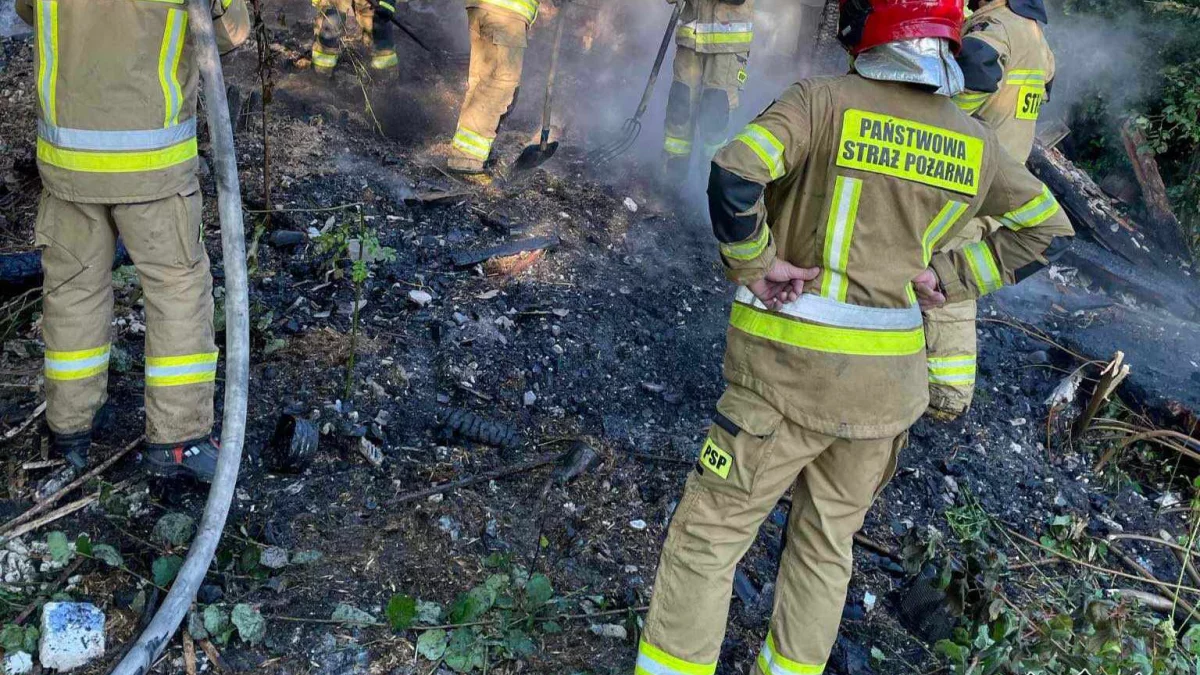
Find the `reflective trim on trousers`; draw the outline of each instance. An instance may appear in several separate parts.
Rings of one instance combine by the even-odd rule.
[[[638,656],[635,667],[635,675],[714,675],[716,668],[716,663],[706,664],[691,663],[673,656],[643,640],[639,644]]]
[[[923,317],[918,305],[900,309],[869,307],[841,302],[806,292],[798,299],[784,305],[776,313],[795,318],[836,327],[869,330],[911,330],[923,327]],[[737,289],[735,301],[766,312],[766,308],[748,288],[743,286]]]
[[[769,632],[757,660],[760,671],[766,675],[823,675],[825,668],[824,664],[819,665],[805,664],[787,659],[779,654],[772,632]]]
[[[1000,272],[990,248],[986,242],[982,241],[966,245],[962,250],[982,296],[1000,289],[1004,285]]]
[[[770,229],[764,224],[759,227],[759,234],[751,240],[733,244],[723,244],[719,246],[721,253],[728,258],[745,261],[757,258],[768,247],[770,240]]]
[[[381,70],[391,68],[398,65],[398,56],[395,52],[372,56],[371,67],[374,69]]]
[[[665,152],[671,155],[682,156],[690,155],[692,148],[692,141],[686,139],[667,136],[664,140],[664,148]]]
[[[167,19],[161,44],[158,65],[158,75],[164,98],[164,128],[168,128],[177,123],[183,103],[182,87],[178,78],[178,72],[188,20],[186,10],[170,9],[167,13]]]
[[[55,126],[43,120],[38,120],[38,136],[53,145],[64,149],[90,151],[132,151],[153,150],[171,146],[195,137],[196,133],[196,119],[192,118],[178,124],[162,129],[123,131],[76,129]]]
[[[966,203],[950,200],[942,209],[926,229],[922,238],[924,257],[924,264],[928,265],[932,257],[932,253],[938,243],[944,236],[957,222],[966,211],[968,207]]]
[[[178,356],[160,357],[146,357],[145,380],[147,386],[174,386],[210,382],[215,380],[218,351]]]
[[[976,357],[969,355],[965,356],[941,357],[928,357],[929,382],[932,384],[952,386],[973,386],[976,380]]]
[[[194,137],[179,144],[158,150],[131,152],[92,152],[58,148],[39,137],[37,144],[37,159],[50,165],[69,170],[91,173],[125,173],[160,170],[191,160],[197,156],[197,143]]]
[[[824,269],[821,285],[821,293],[827,297],[840,301],[845,301],[848,289],[847,269],[849,252],[861,194],[862,180],[837,176],[825,234],[824,253]]]
[[[494,139],[488,139],[479,134],[464,127],[458,127],[452,142],[454,148],[474,158],[484,161],[489,157]]]
[[[322,51],[315,43],[312,50],[312,61],[314,66],[322,68],[332,68],[336,66],[339,58],[339,54],[326,52]]]
[[[748,334],[764,339],[800,348],[830,353],[865,356],[906,356],[918,354],[925,349],[924,331],[920,328],[900,331],[879,331],[845,328],[807,323],[794,319],[789,316],[758,309],[746,304],[734,303],[730,320],[731,326]]]
[[[60,381],[82,380],[107,371],[111,353],[111,344],[106,344],[99,347],[84,350],[68,351],[53,351],[47,350],[44,354],[44,373],[47,380]]]
[[[784,154],[785,146],[775,135],[766,128],[757,124],[750,124],[741,131],[733,140],[741,142],[751,149],[761,160],[767,168],[771,180],[775,180],[783,176],[786,171]]]
[[[56,107],[56,89],[58,69],[58,2],[54,0],[36,0],[36,18],[39,54],[37,75],[39,96],[44,117],[52,124],[57,122]]]
[[[1003,224],[1010,229],[1019,230],[1036,226],[1046,221],[1059,211],[1059,204],[1047,187],[1043,185],[1042,193],[1019,208],[1003,215],[1000,219]]]

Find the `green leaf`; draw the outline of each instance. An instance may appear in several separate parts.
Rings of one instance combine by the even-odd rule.
[[[416,605],[417,617],[417,622],[423,625],[437,625],[441,620],[443,612],[441,606],[436,603],[422,600],[418,600]]]
[[[554,621],[546,621],[541,626],[542,631],[547,634],[553,635],[562,633],[563,630],[560,624]]]
[[[304,565],[313,563],[322,559],[323,555],[321,552],[313,550],[307,550],[305,551],[298,551],[292,554],[290,562],[294,565]]]
[[[872,660],[877,663],[881,663],[886,661],[886,655],[877,647],[872,647],[870,650],[870,655]]]
[[[498,552],[493,552],[483,560],[484,566],[491,569],[508,569],[511,564],[512,556],[509,554],[505,554]]]
[[[72,557],[73,553],[67,538],[63,532],[59,531],[55,531],[48,534],[46,542],[49,554],[54,562],[59,563],[65,563]]]
[[[448,612],[448,623],[458,625],[475,621],[485,614],[494,604],[496,597],[494,591],[484,586],[477,586],[467,593],[459,595],[451,605]]]
[[[536,573],[531,576],[525,587],[526,598],[530,607],[539,607],[547,603],[553,598],[554,592],[550,580],[543,573]]]
[[[415,599],[410,596],[399,594],[391,596],[386,608],[386,615],[390,626],[393,631],[400,631],[405,630],[413,624],[417,614],[417,604]]]
[[[92,547],[91,555],[95,558],[114,568],[123,566],[123,559],[119,552],[112,546],[105,544],[98,544]]]
[[[80,534],[77,538],[75,544],[75,552],[86,557],[93,557],[93,547],[90,539],[87,534]]]
[[[525,658],[533,655],[536,651],[536,646],[532,639],[523,631],[514,629],[506,632],[504,640],[504,648],[511,654],[513,658]]]
[[[376,618],[368,612],[364,611],[345,603],[340,603],[336,607],[331,616],[331,620],[349,624],[367,624],[376,623]]]
[[[156,558],[152,565],[152,574],[154,583],[161,587],[166,587],[175,579],[183,563],[183,558],[173,555]]]
[[[446,631],[441,629],[434,629],[423,632],[417,640],[416,649],[418,654],[429,661],[435,662],[441,660],[446,651],[449,639]]]
[[[23,627],[15,624],[7,624],[0,631],[0,648],[6,653],[21,651],[36,653],[39,634],[38,628],[31,626]]]
[[[186,629],[191,637],[196,640],[202,640],[209,639],[210,635],[204,625],[204,617],[203,612],[194,609],[188,612],[187,618]]]
[[[235,630],[229,615],[221,606],[211,605],[204,608],[203,623],[205,629],[217,643],[222,645],[226,644]]]
[[[446,665],[456,672],[465,673],[483,668],[485,656],[485,646],[483,642],[475,632],[468,628],[457,628],[451,634],[444,658]]]
[[[152,531],[152,539],[161,543],[172,546],[183,546],[190,542],[195,530],[195,519],[183,513],[166,513],[155,524]]]
[[[509,576],[504,574],[493,574],[485,581],[485,585],[494,595],[498,595],[508,588],[510,584]]]
[[[241,603],[234,606],[231,615],[231,620],[242,640],[254,646],[262,641],[266,633],[266,621],[258,609],[252,605]]]

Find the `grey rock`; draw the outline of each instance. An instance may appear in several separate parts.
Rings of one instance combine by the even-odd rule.
[[[283,548],[276,546],[269,546],[260,552],[260,564],[264,567],[275,570],[285,568],[289,563],[288,552]]]
[[[81,667],[105,654],[105,614],[91,603],[49,602],[43,608],[41,622],[41,635],[39,649],[39,660],[43,668],[56,670],[62,672]]]

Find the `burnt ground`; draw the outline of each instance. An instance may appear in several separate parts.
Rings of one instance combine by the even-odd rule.
[[[438,666],[414,654],[417,632],[330,623],[334,607],[344,602],[380,617],[395,592],[448,607],[457,595],[489,579],[497,552],[554,583],[558,631],[538,630],[534,652],[515,660],[489,660],[491,672],[630,672],[635,640],[597,635],[592,626],[627,624],[647,602],[667,522],[722,388],[720,368],[730,287],[722,279],[702,214],[656,189],[653,167],[633,161],[598,176],[569,143],[547,167],[515,181],[456,181],[435,168],[453,124],[463,66],[432,69],[420,54],[396,81],[362,83],[343,71],[330,82],[304,69],[310,27],[289,17],[276,35],[277,91],[268,119],[275,213],[247,215],[247,237],[259,243],[251,281],[252,381],[245,460],[225,539],[201,600],[226,606],[249,602],[267,617],[267,639],[255,647],[235,640],[219,650],[234,671],[270,673],[430,673]],[[1169,479],[1174,458],[1150,454],[1097,474],[1091,452],[1047,443],[1045,398],[1078,363],[1065,352],[1006,323],[984,322],[977,403],[963,421],[917,424],[899,472],[869,516],[865,535],[894,551],[909,528],[945,528],[945,510],[973,502],[993,517],[1036,539],[1055,516],[1073,515],[1097,538],[1113,531],[1186,534],[1184,517],[1161,514],[1164,496],[1181,492]],[[52,528],[119,547],[130,574],[87,561],[68,585],[71,597],[92,601],[108,613],[110,656],[133,634],[140,612],[129,601],[158,557],[176,550],[152,541],[151,526],[166,511],[200,515],[205,493],[192,487],[145,485],[132,461],[121,461],[105,480],[134,482],[116,495],[23,539],[31,545]],[[836,667],[859,673],[866,650],[877,648],[876,673],[931,672],[942,666],[937,656],[899,623],[897,606],[908,580],[892,561],[859,547]],[[6,39],[7,68],[0,75],[4,251],[28,248],[36,203],[29,43]],[[273,231],[358,227],[352,203],[396,259],[373,263],[362,295],[352,397],[343,397],[355,292],[345,268],[312,242],[284,249],[269,244]],[[117,420],[100,439],[94,462],[134,439],[141,427],[140,322],[137,284],[121,274],[114,343],[128,358],[117,359],[109,386]],[[719,673],[745,672],[765,633],[767,612],[751,597],[774,579],[783,507],[767,523],[743,565],[752,592],[735,599]],[[37,404],[40,361],[36,312],[16,314],[0,361],[0,429],[15,428]],[[603,463],[568,485],[548,484],[548,467],[409,502],[403,494],[562,451],[581,437],[599,451]],[[33,489],[51,472],[21,466],[46,457],[42,435],[26,431],[4,445],[5,492],[0,515],[8,518],[29,506]],[[285,410],[310,417],[323,431],[317,456],[299,473],[276,472],[270,436]],[[561,242],[519,274],[453,263],[453,254],[529,237],[554,235]],[[455,408],[508,424],[529,441],[510,451],[448,437],[438,421]],[[237,140],[245,200],[250,208],[262,205],[261,126],[250,103]],[[270,571],[252,562],[264,546],[322,554],[315,562]],[[227,74],[249,102],[257,85],[252,46],[230,60]],[[206,178],[208,244],[218,288],[223,277],[211,179]],[[1168,579],[1178,570],[1161,550],[1125,547]],[[1023,315],[1055,336],[1079,316]],[[154,673],[182,673],[182,650],[176,638]],[[373,467],[360,451],[363,435],[383,450],[382,465]],[[499,146],[509,161],[524,144],[525,136],[510,132]],[[526,99],[512,126],[532,129],[536,106]],[[1029,568],[1011,573],[1012,587],[1024,589],[1041,571]],[[362,100],[365,91],[384,130],[381,136]],[[425,307],[410,299],[411,290],[430,294]],[[57,578],[50,564],[30,582]],[[986,303],[988,317],[1006,321],[1007,314]],[[575,79],[569,91],[584,92],[589,83]],[[108,658],[86,672],[102,672]]]

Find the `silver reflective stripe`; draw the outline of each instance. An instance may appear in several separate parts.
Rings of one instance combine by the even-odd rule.
[[[695,23],[690,25],[697,34],[730,33],[744,33],[753,31],[753,24],[750,22],[735,22],[731,23]]]
[[[67,360],[56,359],[49,356],[46,357],[44,363],[45,370],[49,371],[60,372],[80,371],[109,363],[111,354],[110,350],[103,352],[105,353],[83,359]]]
[[[806,293],[796,300],[775,311],[788,316],[831,326],[856,329],[881,330],[909,330],[922,327],[923,323],[921,312],[918,306],[900,309],[865,307],[841,302],[825,297]],[[747,287],[739,287],[735,296],[736,301],[763,310],[767,309]]]
[[[213,362],[200,363],[172,366],[146,366],[145,373],[146,377],[165,377],[210,372],[215,372],[217,363]]]
[[[635,666],[635,670],[642,671],[651,675],[685,675],[685,674],[656,661],[646,654],[639,654]]]
[[[161,77],[166,96],[167,108],[165,114],[164,127],[168,127],[177,121],[183,102],[183,97],[178,79],[178,70],[182,49],[182,42],[187,21],[187,14],[182,10],[170,9],[168,13],[167,27],[168,35],[164,36],[163,52],[160,56]]]
[[[89,151],[139,151],[161,149],[193,138],[196,134],[196,119],[194,118],[168,128],[139,131],[115,131],[74,129],[54,126],[42,120],[38,121],[38,133],[40,138],[60,148]]]
[[[57,28],[56,23],[57,3],[50,0],[41,0],[37,3],[38,13],[38,26],[40,30],[38,44],[41,54],[39,91],[43,112],[47,119],[56,120],[54,88],[56,84],[55,80],[57,72]]]

